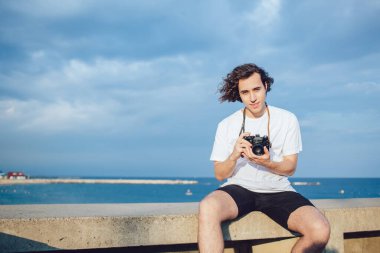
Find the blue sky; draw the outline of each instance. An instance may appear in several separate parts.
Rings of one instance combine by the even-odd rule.
[[[265,68],[275,79],[272,91],[268,95],[268,103],[295,112],[300,122],[303,141],[296,177],[380,177],[380,171],[378,163],[380,136],[380,1],[220,1],[76,1],[4,1],[0,3],[0,171],[21,170],[31,175],[74,176],[148,176],[171,177],[213,176],[212,164],[209,159],[217,123],[242,105],[238,103],[219,103],[217,89],[225,75],[237,65],[253,62]]]

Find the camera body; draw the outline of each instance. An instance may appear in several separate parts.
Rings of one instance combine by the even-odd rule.
[[[256,155],[260,156],[264,154],[264,147],[267,147],[268,151],[271,146],[269,139],[266,135],[265,135],[261,137],[257,134],[254,136],[247,136],[243,138],[252,144],[252,152]]]

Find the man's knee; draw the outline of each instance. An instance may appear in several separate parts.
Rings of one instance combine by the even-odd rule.
[[[213,217],[216,218],[217,218],[218,211],[220,208],[218,202],[215,198],[211,197],[205,197],[199,204],[199,219],[202,220],[207,219],[207,220]]]
[[[328,221],[324,215],[320,211],[313,207],[307,206],[298,209],[293,213],[291,215],[288,222],[290,228],[295,231],[300,232],[303,236],[305,240],[316,247],[322,246],[326,245],[330,237],[330,225]]]
[[[323,218],[316,220],[312,223],[312,225],[305,235],[305,236],[309,236],[312,241],[317,244],[326,245],[330,237],[330,225],[326,218],[323,217]]]
[[[236,205],[232,198],[226,193],[218,191],[212,193],[206,197],[200,202],[199,207],[199,218],[200,222],[205,221],[203,220],[221,222],[226,220],[235,218],[238,214],[238,210]]]

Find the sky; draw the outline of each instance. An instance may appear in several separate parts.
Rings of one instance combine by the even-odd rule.
[[[167,0],[105,1],[69,0],[61,1],[39,0],[24,1],[0,0],[0,171],[22,171],[32,176],[160,177],[210,177],[214,175],[212,163],[209,159],[218,122],[242,107],[242,103],[219,103],[217,90],[226,74],[242,63],[255,63],[267,70],[275,80],[267,99],[269,104],[294,112],[300,122],[303,144],[295,177],[380,177],[379,159],[380,129],[380,1],[347,0],[329,1],[234,0],[176,1]]]

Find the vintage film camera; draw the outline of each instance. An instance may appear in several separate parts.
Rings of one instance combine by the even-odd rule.
[[[252,144],[252,152],[256,155],[260,156],[264,154],[264,147],[267,147],[268,151],[271,145],[268,137],[265,135],[261,137],[257,134],[254,136],[247,136],[243,138]]]

